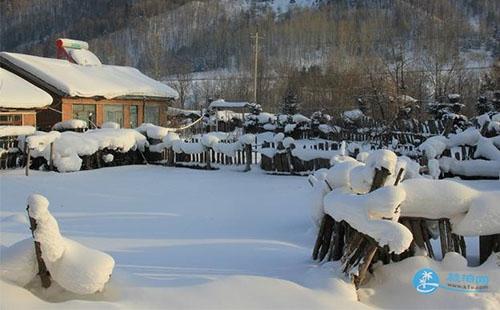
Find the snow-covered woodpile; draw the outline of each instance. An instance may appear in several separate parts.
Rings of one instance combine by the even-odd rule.
[[[33,169],[39,169],[42,165],[51,170],[55,170],[61,172],[67,172],[92,169],[109,166],[139,163],[143,162],[140,153],[144,151],[148,143],[145,137],[135,130],[129,129],[118,129],[107,128],[101,129],[89,130],[83,133],[68,131],[63,132],[53,131],[48,133],[44,132],[36,132],[32,135],[21,141],[21,145],[26,148],[28,157],[33,160],[30,166]]]
[[[332,158],[332,168],[319,170],[309,177],[309,182],[313,186],[312,203],[313,220],[318,227],[318,235],[313,252],[313,258],[319,260],[340,260],[342,264],[342,271],[352,278],[358,287],[368,279],[371,266],[378,261],[387,264],[418,254],[424,254],[436,259],[437,252],[441,258],[448,252],[457,252],[465,257],[472,252],[466,250],[464,237],[480,238],[480,258],[483,263],[491,253],[500,251],[500,210],[498,206],[498,193],[481,192],[451,180],[435,180],[432,174],[420,175],[420,164],[404,156],[398,157],[394,152],[387,150],[376,150],[365,156],[358,156],[358,160],[345,155],[339,155]],[[440,240],[437,248],[432,239]]]
[[[32,135],[36,131],[35,127],[29,126],[0,126],[0,169],[15,168],[23,165],[25,160],[24,152],[20,148],[19,143],[19,139],[23,139],[27,136]]]

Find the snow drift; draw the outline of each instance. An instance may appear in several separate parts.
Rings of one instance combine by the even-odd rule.
[[[33,194],[28,197],[28,215],[37,221],[37,228],[33,231],[34,240],[40,243],[42,257],[53,281],[68,291],[81,295],[92,294],[103,290],[111,275],[115,264],[113,258],[107,254],[86,247],[74,241],[61,236],[57,222],[48,210],[49,202],[43,195]],[[20,286],[24,286],[37,279],[37,273],[38,267],[32,238],[28,238],[9,247],[2,251],[2,258],[0,266],[0,277],[15,283]]]

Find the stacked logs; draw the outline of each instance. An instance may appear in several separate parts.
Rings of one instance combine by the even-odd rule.
[[[41,245],[40,242],[35,240],[34,242],[35,252],[37,262],[38,270],[38,275],[40,276],[42,287],[47,288],[51,286],[51,277],[46,265],[42,257]],[[31,229],[33,239],[35,239],[35,232],[38,226],[37,222],[34,218],[30,216],[30,206],[28,205],[26,209],[29,218],[30,224],[30,231]]]
[[[386,247],[380,247],[373,238],[354,229],[346,221],[336,222],[330,215],[325,214],[322,220],[312,255],[314,260],[323,261],[328,255],[328,260],[341,261],[343,272],[352,279],[357,288],[361,285],[365,283],[367,274],[371,265],[378,260],[385,262],[390,261],[389,249]],[[385,168],[375,169],[375,174],[370,191],[371,192],[383,186],[391,172]],[[396,180],[396,186],[403,172],[401,169]]]
[[[467,259],[467,251],[464,237],[453,233],[449,218],[430,219],[415,217],[400,217],[398,222],[405,226],[412,232],[413,238],[412,242],[407,250],[400,254],[390,253],[388,246],[380,247],[373,238],[354,229],[345,221],[337,222],[330,215],[325,214],[322,220],[312,255],[313,259],[322,262],[325,258],[329,261],[341,261],[343,272],[352,279],[357,289],[365,283],[371,266],[378,261],[385,263],[397,262],[420,253],[425,253],[431,258],[436,259],[436,252],[430,240],[439,238],[441,258],[450,252],[458,253]],[[485,262],[492,253],[500,252],[500,233],[495,235],[479,236],[479,264]],[[370,192],[383,186],[390,172],[383,168],[376,171]],[[400,170],[396,179],[395,186],[399,183],[403,171]]]

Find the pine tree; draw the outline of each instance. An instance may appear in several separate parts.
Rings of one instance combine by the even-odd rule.
[[[478,115],[481,115],[489,112],[492,110],[492,106],[490,102],[488,102],[488,100],[486,96],[480,96],[476,104],[476,110]]]
[[[281,112],[284,114],[288,115],[292,115],[297,114],[299,106],[299,104],[298,97],[296,93],[292,88],[288,88],[288,89],[284,98],[283,97],[283,102],[281,106]]]

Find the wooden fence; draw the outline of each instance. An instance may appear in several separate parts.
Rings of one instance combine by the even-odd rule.
[[[161,152],[153,152],[148,150],[145,152],[148,162],[162,164],[169,166],[184,167],[207,169],[213,169],[223,165],[245,165],[247,170],[249,170],[251,164],[257,164],[260,160],[260,155],[252,145],[243,145],[242,149],[235,151],[233,156],[230,156],[221,152],[217,152],[212,148],[206,148],[201,152],[191,153],[179,152],[175,152],[171,147],[163,149]],[[188,142],[183,142],[199,145],[200,141],[199,139],[192,139]],[[236,141],[221,141],[221,143],[226,143],[230,144]]]
[[[0,169],[16,168],[23,165],[24,157],[22,153],[19,149],[18,136],[6,136],[4,137],[0,137]]]

